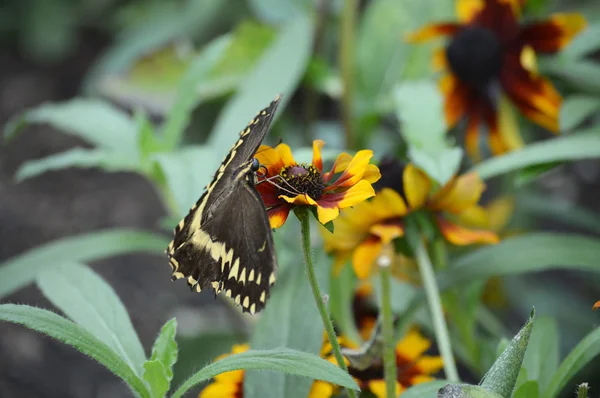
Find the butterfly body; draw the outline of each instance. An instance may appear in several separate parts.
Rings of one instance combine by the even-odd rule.
[[[239,138],[223,161],[203,194],[187,215],[175,228],[174,237],[167,250],[173,280],[185,278],[191,289],[197,292],[210,288],[217,294],[223,292],[246,312],[254,313],[263,309],[269,296],[270,288],[274,283],[277,263],[269,221],[263,202],[255,188],[256,176],[259,165],[254,155],[268,131],[273,116],[282,96],[278,96],[268,107],[259,112],[241,133]]]

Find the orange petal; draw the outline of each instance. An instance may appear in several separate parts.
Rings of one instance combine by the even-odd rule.
[[[242,387],[242,383],[222,383],[214,382],[205,387],[199,394],[198,398],[217,398],[236,397],[241,391]]]
[[[442,217],[437,217],[437,221],[438,227],[443,236],[451,243],[458,246],[462,246],[479,243],[486,244],[494,244],[499,242],[499,237],[493,231],[469,229],[449,222]]]
[[[469,94],[468,88],[463,84],[452,74],[448,74],[440,80],[440,89],[444,94],[445,99],[444,104],[444,110],[446,121],[449,127],[454,127],[459,120],[463,117],[466,111],[469,98],[468,94]]]
[[[488,107],[486,117],[486,123],[488,126],[488,144],[491,151],[494,156],[500,155],[508,151],[508,147],[504,144],[503,137],[500,132],[498,116],[493,109],[489,108]]]
[[[430,192],[431,187],[431,183],[425,173],[416,168],[413,164],[408,164],[403,171],[403,183],[404,193],[407,199],[409,207],[413,210],[423,207]]]
[[[371,184],[367,180],[362,180],[349,189],[345,191],[337,193],[325,193],[318,202],[319,205],[329,208],[334,207],[341,209],[353,206],[358,204],[371,197],[375,196],[375,192]]]
[[[490,226],[488,213],[484,207],[478,206],[473,206],[466,209],[458,215],[458,220],[460,223],[462,225],[479,228],[491,228]]]
[[[271,228],[274,229],[281,227],[284,224],[288,217],[291,206],[282,204],[276,207],[272,208],[267,211],[270,223]]]
[[[372,164],[368,164],[363,175],[363,180],[365,180],[369,182],[370,183],[374,183],[378,181],[381,177],[381,173],[379,169],[376,165]]]
[[[323,168],[323,164],[321,154],[321,150],[324,145],[324,141],[322,140],[314,140],[313,143],[313,153],[312,164],[322,173]]]
[[[596,310],[600,308],[600,301],[599,301],[595,303],[593,307],[593,310]]]
[[[413,328],[399,341],[396,347],[396,351],[397,355],[409,363],[414,363],[431,345],[431,341],[425,337],[417,330]]]
[[[333,396],[334,392],[334,386],[326,382],[322,381],[314,381],[309,393],[308,398],[327,398]]]
[[[525,144],[521,135],[517,118],[513,107],[504,94],[499,98],[498,117],[498,126],[500,137],[506,149],[510,151],[522,148]]]
[[[485,0],[457,0],[455,3],[456,14],[460,22],[468,22],[472,21],[479,12],[484,8],[485,4]]]
[[[549,20],[528,25],[522,31],[520,37],[526,44],[531,46],[536,52],[545,53],[554,53],[565,47],[571,40],[587,26],[587,22],[583,15],[576,13],[558,13],[552,15]]]
[[[476,163],[481,160],[481,155],[479,145],[480,116],[476,113],[469,114],[465,136],[465,147],[466,151],[471,159]]]
[[[385,381],[381,379],[376,380],[370,380],[368,383],[368,390],[374,395],[378,398],[387,398],[386,385]],[[397,397],[404,392],[405,388],[401,384],[396,381],[396,387],[395,396]]]
[[[280,154],[277,149],[266,145],[261,145],[257,151],[254,157],[258,160],[261,165],[267,168],[267,175],[277,175],[286,165]],[[284,144],[280,144],[283,146]]]
[[[443,361],[441,357],[437,356],[423,356],[418,359],[415,365],[419,370],[423,374],[434,374],[438,372],[442,369],[443,365]],[[424,380],[417,381],[415,382],[413,378],[413,384],[418,384],[426,381],[430,381],[430,377],[424,376],[428,379]]]
[[[381,220],[399,217],[406,215],[409,212],[401,195],[391,188],[384,188],[378,192],[375,198],[371,202],[373,206],[375,211],[376,209],[379,220],[370,219],[372,223]]]
[[[504,197],[498,198],[490,202],[486,207],[486,211],[488,215],[489,225],[489,229],[498,232],[504,230],[510,221],[516,205],[513,197]]]
[[[285,166],[287,166],[296,165],[297,163],[293,157],[291,149],[288,145],[281,143],[275,147],[275,149],[279,155]]]
[[[431,376],[425,375],[416,375],[412,377],[411,377],[409,381],[410,386],[411,385],[415,385],[433,381],[435,378]]]
[[[371,233],[379,238],[385,244],[389,243],[396,238],[400,237],[404,235],[404,230],[400,225],[396,225],[376,224],[371,227],[370,230]]]
[[[441,23],[437,24],[427,25],[420,29],[407,35],[405,39],[410,42],[420,42],[435,38],[441,35],[453,35],[458,32],[461,26],[455,23]]]
[[[373,237],[366,240],[357,247],[353,254],[352,263],[354,271],[358,279],[362,280],[367,278],[371,275],[373,264],[381,252],[383,246],[382,242]]]
[[[373,155],[373,150],[362,150],[357,152],[341,175],[339,177],[334,183],[324,190],[333,190],[342,187],[349,187],[355,185],[362,179],[368,165]]]
[[[455,179],[452,184],[447,185],[450,189],[444,189],[440,191],[430,199],[430,208],[434,210],[440,210],[447,211],[454,214],[458,214],[471,207],[477,205],[482,193],[485,189],[485,184],[476,172],[471,172]]]
[[[446,48],[444,47],[440,47],[436,49],[435,49],[433,53],[432,62],[432,67],[435,72],[439,72],[443,70],[448,69],[448,61],[446,55]]]

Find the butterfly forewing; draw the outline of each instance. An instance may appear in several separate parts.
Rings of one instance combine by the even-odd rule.
[[[210,287],[217,293],[223,292],[246,312],[258,312],[263,308],[269,295],[269,288],[274,282],[277,265],[272,235],[267,214],[263,202],[254,186],[253,157],[269,129],[270,123],[282,96],[278,96],[268,107],[259,112],[241,133],[239,138],[221,164],[202,196],[191,209],[188,215],[176,226],[174,238],[166,250],[173,271],[172,279],[185,278],[192,289],[198,292]]]

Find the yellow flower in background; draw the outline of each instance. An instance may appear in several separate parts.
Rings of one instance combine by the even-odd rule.
[[[361,203],[346,211],[339,217],[333,234],[323,233],[326,252],[335,254],[334,268],[337,272],[350,258],[355,273],[359,279],[366,279],[372,274],[375,261],[379,256],[384,246],[404,235],[404,218],[412,212],[423,211],[430,213],[439,230],[446,240],[455,245],[467,245],[479,243],[488,244],[498,243],[499,239],[496,233],[480,226],[489,224],[485,210],[477,204],[486,185],[476,174],[472,173],[453,178],[442,188],[435,190],[429,178],[412,164],[408,164],[401,172],[401,193],[393,189],[384,187],[373,199]],[[398,255],[397,260],[406,262],[406,257]]]
[[[243,394],[244,370],[236,370],[217,375],[210,384],[205,387],[200,393],[198,398],[243,398]],[[332,397],[334,390],[334,386],[328,383],[321,381],[314,381],[308,396],[308,398],[315,398]],[[236,354],[250,350],[249,344],[242,344],[240,345],[234,345],[230,354],[226,354],[216,357],[215,362],[232,354]],[[334,364],[337,364],[334,359]]]
[[[354,156],[344,153],[340,154],[335,161],[331,170],[324,173],[321,152],[324,142],[316,139],[313,143],[313,158],[310,164],[299,163],[294,159],[290,147],[285,144],[280,144],[275,147],[261,146],[257,152],[256,157],[266,172],[258,177],[259,182],[256,186],[266,206],[272,228],[277,228],[284,224],[291,209],[296,206],[316,206],[319,221],[324,224],[337,218],[341,209],[353,206],[376,194],[371,184],[380,178],[379,169],[369,162],[374,153],[370,150],[361,150]]]
[[[449,22],[426,26],[409,36],[409,41],[420,42],[443,35],[451,37],[447,46],[438,50],[433,58],[436,69],[446,72],[440,82],[441,90],[445,97],[445,112],[448,125],[453,128],[464,116],[467,120],[465,143],[467,151],[472,159],[479,160],[481,156],[479,149],[479,134],[481,125],[487,126],[489,149],[496,155],[521,147],[523,143],[512,108],[514,106],[531,121],[555,133],[559,130],[558,117],[562,99],[550,81],[539,75],[535,60],[536,54],[554,54],[567,45],[587,24],[581,14],[555,14],[545,21],[523,24],[519,22],[521,10],[525,0],[458,0],[456,4],[458,23]]]

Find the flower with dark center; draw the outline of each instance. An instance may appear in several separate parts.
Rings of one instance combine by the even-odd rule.
[[[479,132],[481,125],[487,126],[489,150],[496,155],[521,147],[523,143],[513,111],[513,105],[530,120],[555,133],[559,132],[558,117],[562,100],[560,95],[549,81],[538,74],[535,65],[535,55],[556,53],[570,42],[586,25],[585,19],[579,14],[553,14],[549,20],[527,24],[519,24],[521,9],[526,0],[456,0],[459,23],[444,23],[427,26],[409,36],[409,40],[417,42],[427,40],[442,35],[450,36],[449,44],[437,51],[434,60],[435,68],[447,72],[440,82],[441,89],[445,97],[445,115],[450,128],[466,115],[467,121],[465,144],[467,151],[473,160],[480,161]]]
[[[256,157],[265,173],[259,173],[258,180],[256,187],[266,206],[272,228],[279,228],[286,220],[290,210],[296,206],[311,206],[316,208],[319,222],[325,224],[337,218],[341,209],[353,206],[376,194],[371,184],[381,178],[378,168],[369,162],[374,153],[370,150],[360,150],[354,157],[346,153],[339,154],[330,172],[323,172],[323,162],[321,156],[321,149],[324,144],[322,140],[314,140],[313,145],[313,158],[311,164],[297,163],[292,154],[290,147],[285,144],[280,144],[275,147],[261,146],[257,152]],[[337,175],[337,179],[332,178]]]

